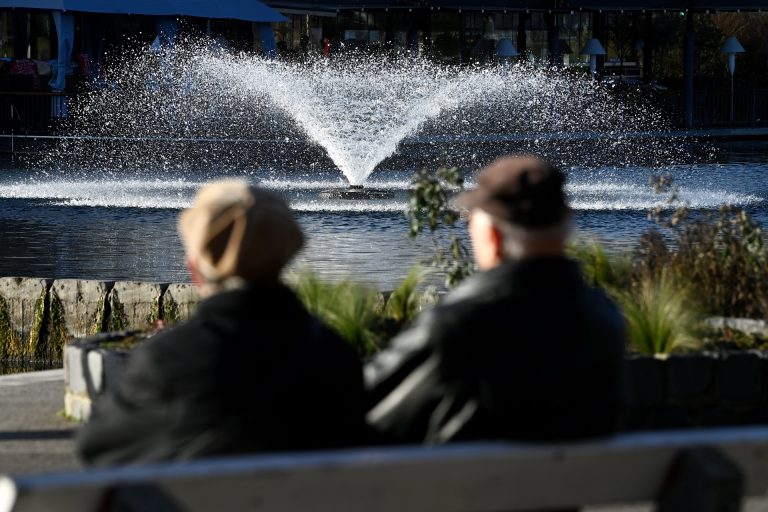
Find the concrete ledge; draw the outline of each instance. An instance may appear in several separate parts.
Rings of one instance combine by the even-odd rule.
[[[11,277],[0,278],[0,358],[6,358],[33,359],[41,356],[42,349],[44,322],[46,315],[47,293],[52,281],[43,279]]]
[[[167,325],[186,320],[193,314],[200,297],[192,285],[180,283],[172,285],[140,282],[115,282],[65,279],[59,280],[13,277],[0,278],[0,360],[40,361],[63,361],[63,346],[70,340],[105,332],[129,329],[147,329],[161,319]]]
[[[51,370],[48,370],[0,376],[0,387],[21,386],[42,382],[46,382],[63,381],[65,373],[63,369],[55,369]]]
[[[116,282],[111,291],[108,298],[110,309],[108,324],[110,330],[137,329],[145,329],[151,327],[160,319],[161,303],[161,298],[168,285],[162,284],[139,282]]]

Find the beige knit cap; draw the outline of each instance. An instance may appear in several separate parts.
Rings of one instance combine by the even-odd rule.
[[[303,245],[304,237],[287,203],[278,195],[248,184],[241,180],[219,180],[205,185],[197,193],[192,207],[182,212],[179,218],[178,226],[187,254],[198,266],[200,272],[208,280],[221,281],[231,277],[239,277],[247,281],[276,277]]]

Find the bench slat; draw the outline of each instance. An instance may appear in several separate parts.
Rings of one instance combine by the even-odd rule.
[[[601,441],[567,444],[474,443],[436,447],[409,447],[362,449],[346,451],[254,456],[87,471],[78,473],[24,477],[0,481],[0,512],[55,511],[59,512],[93,510],[105,490],[115,484],[154,483],[188,511],[218,510],[323,511],[354,510],[404,512],[430,510],[460,511],[519,510],[647,501],[653,500],[675,456],[683,448],[707,446],[718,448],[744,471],[747,495],[763,495],[768,489],[768,427],[625,434]]]

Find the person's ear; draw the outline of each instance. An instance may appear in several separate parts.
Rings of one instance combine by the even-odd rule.
[[[497,260],[497,261],[501,261],[504,257],[503,250],[503,235],[496,225],[490,225],[489,240],[491,242],[493,249],[493,253]]]
[[[193,285],[198,288],[201,288],[203,284],[203,280],[199,271],[197,265],[193,259],[187,257],[185,261],[187,269],[188,269]]]

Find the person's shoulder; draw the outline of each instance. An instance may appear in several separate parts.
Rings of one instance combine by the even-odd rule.
[[[584,304],[593,320],[599,321],[605,327],[619,333],[623,334],[626,329],[626,320],[620,308],[614,300],[610,298],[606,292],[600,288],[596,287],[588,286],[585,290]]]
[[[359,367],[361,364],[360,358],[356,350],[335,331],[331,329],[315,316],[308,314],[307,318],[309,335],[308,337],[311,343],[319,357],[325,360],[340,364],[352,364]]]
[[[500,272],[488,271],[482,271],[474,274],[465,279],[459,286],[444,296],[441,301],[429,310],[422,314],[422,323],[443,326],[449,330],[456,326],[461,326],[475,318],[481,310],[499,302],[509,300],[509,292],[506,280],[497,275]]]
[[[141,355],[141,359],[154,361],[158,365],[174,364],[201,356],[207,352],[208,348],[216,344],[217,336],[215,330],[202,319],[193,317],[187,321],[165,328],[141,344],[133,351]],[[131,358],[135,358],[132,353]]]

